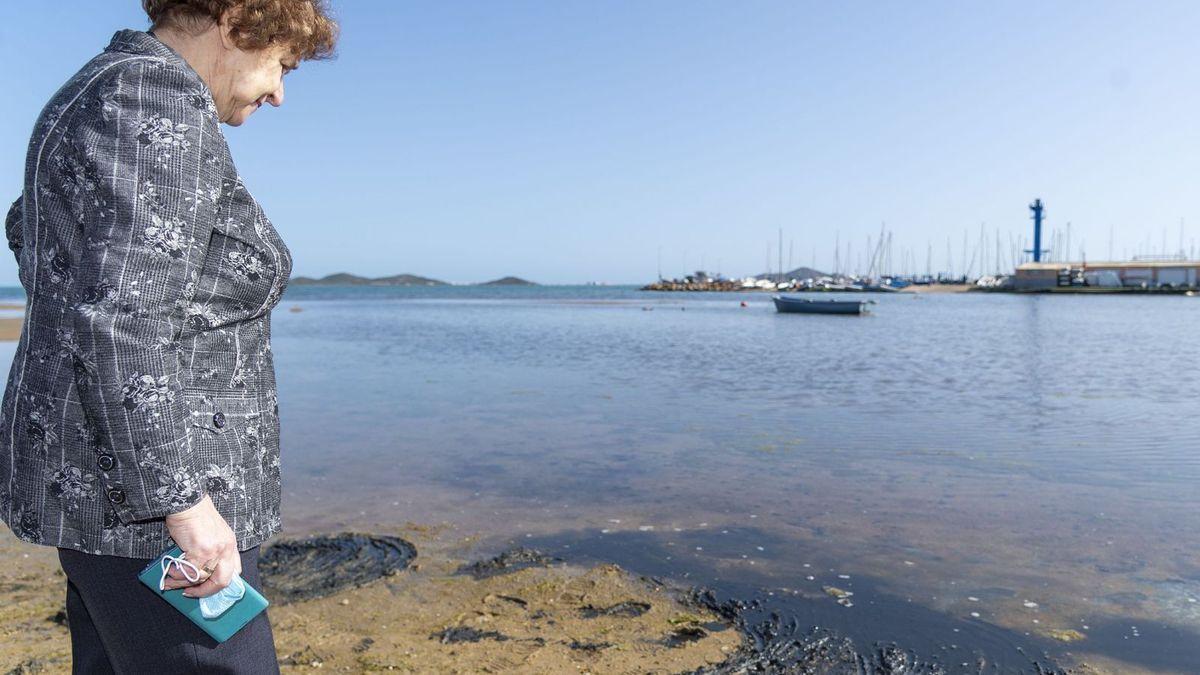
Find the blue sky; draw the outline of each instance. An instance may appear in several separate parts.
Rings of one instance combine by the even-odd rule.
[[[1095,259],[1117,256],[1187,247],[1200,236],[1200,61],[1194,39],[1200,2],[819,3],[815,2],[413,2],[334,0],[344,30],[337,61],[305,64],[289,80],[283,108],[262,110],[240,129],[225,128],[238,168],[293,252],[298,276],[348,271],[373,276],[410,272],[465,284],[511,274],[546,283],[641,282],[654,278],[660,254],[666,276],[705,266],[734,276],[762,271],[782,227],[786,262],[832,268],[836,240],[855,262],[884,222],[893,233],[895,261],[924,272],[929,246],[934,270],[947,268],[947,239],[955,268],[961,268],[964,232],[974,250],[982,226],[991,241],[999,229],[1006,259],[1014,236],[1030,236],[1027,205],[1036,196],[1046,201],[1050,227],[1072,226],[1071,250]],[[122,27],[145,28],[137,0],[61,0],[0,4],[0,91],[0,193],[18,195],[31,125],[48,96]],[[0,283],[17,283],[15,262],[0,259]]]

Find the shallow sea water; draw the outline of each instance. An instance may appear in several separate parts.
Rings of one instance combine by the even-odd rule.
[[[1199,422],[1193,411],[1200,394],[1200,371],[1191,348],[1200,329],[1200,297],[1062,297],[979,294],[879,295],[869,317],[778,316],[763,294],[652,294],[621,287],[403,289],[292,287],[272,317],[283,432],[284,522],[287,533],[444,521],[482,535],[481,550],[524,542],[564,556],[611,559],[637,571],[795,599],[807,617],[865,642],[895,640],[916,647],[974,641],[976,652],[1035,645],[1062,659],[1120,671],[1192,672],[1200,661]],[[840,606],[825,587],[852,591],[851,607]]]

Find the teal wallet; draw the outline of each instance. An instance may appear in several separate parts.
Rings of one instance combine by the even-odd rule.
[[[215,618],[206,618],[202,612],[199,598],[190,598],[183,595],[183,589],[160,590],[159,586],[162,575],[162,560],[168,556],[178,558],[183,555],[181,550],[177,545],[161,554],[138,574],[140,581],[156,594],[177,609],[219,643],[227,640],[268,606],[268,601],[248,583],[244,583],[244,595]]]

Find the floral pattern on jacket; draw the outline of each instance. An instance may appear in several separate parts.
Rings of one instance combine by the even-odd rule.
[[[238,537],[239,550],[259,544],[281,528],[278,406],[270,338],[270,313],[286,287],[292,264],[290,252],[237,174],[218,123],[212,97],[197,74],[175,52],[144,31],[119,31],[106,49],[69,80],[46,106],[33,129],[23,193],[8,212],[4,226],[28,299],[25,324],[9,374],[0,415],[0,516],[23,541],[109,555],[150,558],[172,545],[163,518],[209,496]]]

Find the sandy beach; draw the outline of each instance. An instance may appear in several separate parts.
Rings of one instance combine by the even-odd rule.
[[[284,672],[319,669],[346,672],[378,670],[418,673],[504,672],[509,673],[682,673],[722,661],[741,645],[742,634],[715,616],[682,603],[675,591],[611,565],[580,566],[564,563],[530,567],[482,579],[457,573],[474,541],[449,526],[427,527],[409,524],[393,533],[413,543],[419,552],[414,564],[400,573],[317,599],[285,603],[276,599],[270,610],[280,664]],[[0,673],[65,673],[70,671],[70,646],[64,607],[65,585],[54,548],[21,543],[5,527],[0,534],[0,588],[9,600],[0,622]]]
[[[19,340],[23,322],[23,318],[0,318],[0,341],[14,341]],[[0,303],[0,310],[24,310],[26,305],[18,304],[8,304]]]

